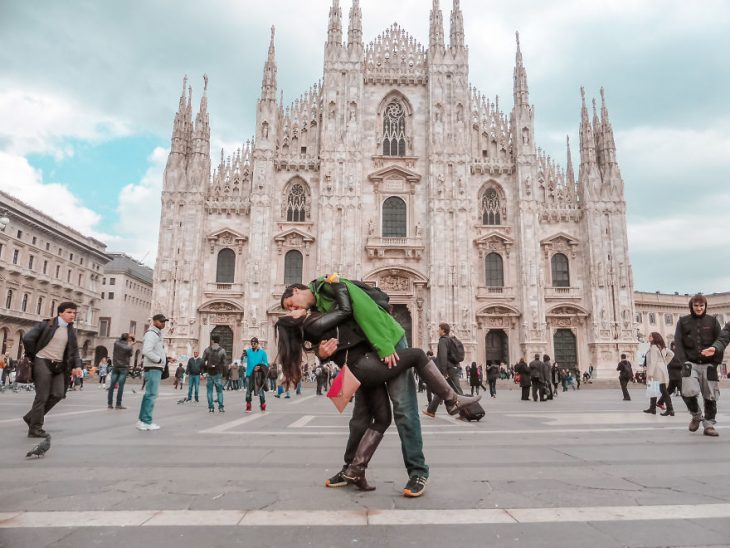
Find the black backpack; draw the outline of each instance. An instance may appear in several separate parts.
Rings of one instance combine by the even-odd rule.
[[[447,358],[449,362],[458,364],[464,360],[465,356],[465,351],[463,343],[459,339],[454,336],[450,336],[448,339],[448,351]]]

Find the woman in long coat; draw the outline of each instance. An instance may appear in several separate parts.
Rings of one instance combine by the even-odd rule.
[[[667,365],[671,360],[674,354],[671,350],[667,349],[662,336],[656,332],[652,332],[649,337],[650,348],[646,356],[647,371],[646,369],[647,381],[658,381],[661,394],[666,406],[666,411],[660,415],[664,416],[674,416],[672,401],[667,389],[667,385],[669,380]],[[650,400],[650,407],[643,412],[650,414],[656,414],[657,398],[653,396]]]
[[[476,394],[479,394],[479,390],[480,384],[479,374],[476,362],[472,362],[471,366],[468,369],[469,381],[471,389],[471,393],[472,397],[476,388]]]

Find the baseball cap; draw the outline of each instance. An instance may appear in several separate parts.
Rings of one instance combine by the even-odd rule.
[[[166,322],[169,321],[168,318],[166,318],[164,314],[157,314],[152,317],[153,322],[154,321]]]
[[[259,341],[257,337],[253,337],[252,339],[251,337],[250,343],[252,344],[257,343],[258,345]]]

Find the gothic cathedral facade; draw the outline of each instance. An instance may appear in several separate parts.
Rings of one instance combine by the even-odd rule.
[[[153,313],[164,312],[172,321],[165,336],[172,352],[180,355],[208,345],[211,332],[218,333],[235,358],[254,335],[275,355],[273,325],[282,311],[278,302],[286,285],[334,272],[376,285],[390,294],[394,312],[414,346],[434,348],[439,322],[447,321],[466,347],[468,361],[498,360],[514,364],[520,357],[546,353],[563,365],[612,372],[622,351],[632,357],[637,350],[632,275],[628,249],[624,188],[602,89],[600,110],[594,100],[591,120],[582,88],[578,177],[574,172],[569,142],[565,169],[536,147],[533,110],[518,35],[511,112],[503,111],[498,99],[491,101],[469,84],[469,61],[459,0],[453,0],[448,38],[438,0],[432,3],[428,49],[395,24],[365,46],[359,0],[352,1],[345,41],[339,0],[330,9],[322,79],[287,107],[278,96],[273,27],[256,114],[256,136],[211,169],[207,81],[198,112],[193,116],[190,88],[184,82],[164,178],[158,253],[154,278]]]

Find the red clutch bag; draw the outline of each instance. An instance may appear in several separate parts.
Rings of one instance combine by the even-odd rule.
[[[361,384],[359,381],[346,365],[344,365],[334,380],[327,395],[341,414],[353,396],[357,391]]]

